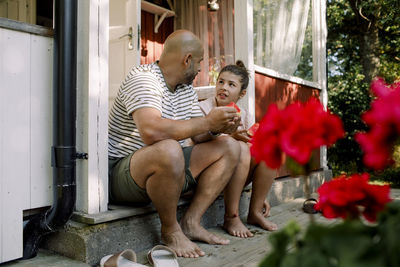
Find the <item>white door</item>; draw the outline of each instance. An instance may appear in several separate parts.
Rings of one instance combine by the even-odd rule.
[[[110,12],[109,17],[109,107],[111,107],[118,91],[118,88],[130,69],[134,66],[140,64],[140,20],[141,4],[140,0],[113,0],[109,2],[109,8]]]

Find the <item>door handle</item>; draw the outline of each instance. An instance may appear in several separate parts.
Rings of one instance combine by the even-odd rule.
[[[127,36],[128,36],[129,39],[128,44],[128,48],[129,50],[133,50],[133,32],[132,27],[129,27],[129,31],[128,33],[123,35],[118,38],[121,39]]]

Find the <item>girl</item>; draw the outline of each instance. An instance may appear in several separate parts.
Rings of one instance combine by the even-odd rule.
[[[270,208],[269,204],[265,199],[272,185],[275,175],[275,171],[271,170],[262,162],[257,164],[251,156],[249,146],[250,137],[247,131],[249,127],[245,112],[241,111],[242,125],[231,136],[239,142],[241,147],[240,162],[232,178],[229,182],[231,186],[227,186],[224,192],[225,209],[224,226],[223,226],[228,233],[234,236],[245,238],[254,236],[242,222],[239,217],[239,204],[241,193],[245,185],[252,183],[252,191],[247,219],[247,223],[260,226],[264,229],[272,231],[277,230],[277,225],[267,220]],[[201,108],[204,114],[208,114],[213,107],[220,106],[225,106],[233,102],[235,103],[246,94],[246,89],[249,82],[249,74],[242,61],[238,60],[235,65],[226,65],[220,72],[217,80],[215,97],[208,98],[207,100],[199,102]]]

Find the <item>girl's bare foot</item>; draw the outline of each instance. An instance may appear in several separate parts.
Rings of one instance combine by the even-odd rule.
[[[177,256],[181,257],[190,258],[196,258],[200,256],[204,256],[205,254],[197,245],[188,239],[180,228],[174,231],[170,232],[166,231],[162,229],[161,234],[162,241],[169,247],[174,250],[177,255]]]
[[[182,230],[183,232],[189,239],[194,240],[201,241],[209,244],[224,245],[228,244],[231,242],[227,239],[225,239],[208,231],[199,224],[197,223],[190,223],[192,222],[182,220],[181,223]]]
[[[253,235],[249,230],[242,222],[239,217],[240,216],[232,216],[234,217],[225,216],[224,218],[224,222],[223,227],[230,235],[243,238],[252,237]]]
[[[247,223],[254,225],[257,225],[266,230],[271,231],[276,231],[278,228],[278,226],[274,223],[270,221],[265,218],[262,212],[249,212],[247,219]]]

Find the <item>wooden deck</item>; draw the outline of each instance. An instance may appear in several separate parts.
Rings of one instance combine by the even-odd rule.
[[[255,267],[265,256],[271,249],[268,239],[271,233],[255,226],[247,225],[254,235],[253,237],[245,239],[234,237],[229,235],[223,230],[221,226],[215,228],[209,229],[211,231],[230,240],[230,245],[210,245],[202,243],[197,243],[203,250],[206,254],[204,257],[193,259],[178,258],[180,267],[233,267],[237,266],[250,267]],[[301,209],[304,198],[299,198],[272,208],[269,219],[282,228],[291,220],[297,221],[304,229],[309,222],[309,215],[304,213]],[[150,266],[145,256],[147,251],[138,253],[138,262]],[[315,217],[318,221],[330,223],[318,213]]]
[[[209,230],[231,240],[230,245],[220,246],[197,243],[206,253],[204,257],[193,259],[178,258],[180,267],[241,267],[256,267],[271,249],[268,239],[271,233],[254,226],[249,225],[250,230],[254,233],[254,237],[245,239],[233,237],[227,234],[220,226]],[[272,207],[269,219],[277,224],[282,229],[290,220],[294,220],[298,222],[304,230],[309,223],[309,215],[304,213],[301,209],[304,198],[298,198],[280,205]],[[29,260],[21,261],[16,261],[4,264],[1,266],[24,266],[29,267],[33,266],[52,267],[68,267],[70,266],[89,267],[90,265],[77,261],[46,251],[40,251],[37,257]],[[142,251],[137,253],[139,263],[151,266],[146,259],[146,255],[147,251]],[[332,223],[335,221],[325,219],[319,214],[313,215],[318,222],[327,223]],[[400,201],[400,189],[395,189],[391,191],[391,197]]]
[[[248,226],[255,236],[246,239],[238,238],[229,235],[220,227],[213,228],[209,230],[231,240],[229,245],[222,246],[211,245],[200,243],[197,244],[205,251],[206,255],[200,258],[194,259],[178,258],[180,267],[256,267],[271,249],[268,238],[272,233],[257,227],[249,225]],[[272,222],[276,223],[281,230],[289,221],[293,220],[299,223],[303,230],[309,225],[309,214],[304,213],[301,208],[305,198],[299,198],[271,208],[271,215],[269,218]],[[320,214],[313,215],[317,222],[324,223],[332,223],[336,220],[329,220],[325,218]],[[146,252],[140,252],[138,255],[138,262],[150,266],[145,256]],[[400,200],[400,189],[392,189],[391,196],[394,199]]]

